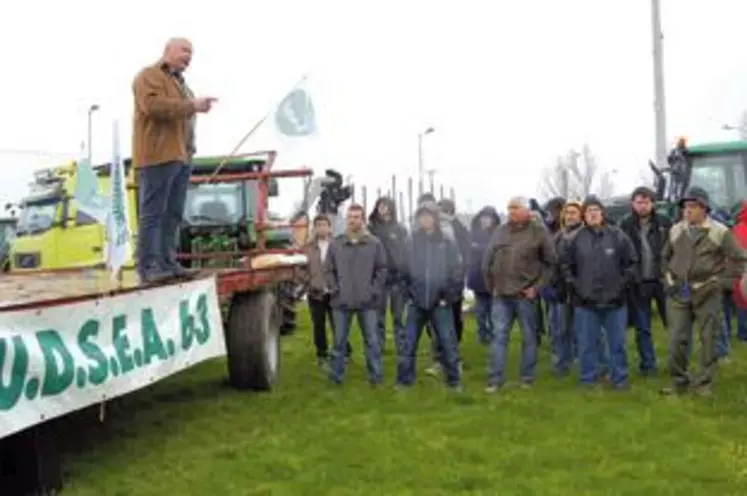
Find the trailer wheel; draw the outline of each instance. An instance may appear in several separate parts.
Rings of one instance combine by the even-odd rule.
[[[277,378],[280,359],[280,339],[276,300],[274,293],[268,289],[252,292],[235,294],[232,300],[226,328],[226,342],[228,359],[229,383],[237,389],[248,390],[267,391],[271,389]]]

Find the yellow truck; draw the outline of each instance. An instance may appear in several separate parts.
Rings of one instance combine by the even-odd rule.
[[[76,189],[77,167],[75,161],[61,166],[37,171],[29,193],[19,204],[20,210],[16,237],[10,250],[9,263],[11,272],[70,269],[95,266],[102,263],[105,247],[105,229],[96,220],[78,209],[73,197]],[[193,177],[185,209],[186,233],[198,232],[203,243],[196,247],[194,236],[182,236],[180,240],[180,253],[204,252],[208,244],[215,252],[216,239],[206,240],[205,234],[230,233],[228,243],[233,251],[250,248],[257,240],[256,225],[262,221],[259,217],[269,214],[259,197],[259,180],[247,178],[231,182],[216,182],[204,181],[215,171],[222,157],[197,157],[193,163]],[[272,158],[252,156],[232,158],[221,170],[222,174],[244,175],[264,169]],[[134,175],[127,159],[126,166],[131,233],[137,234],[137,191],[134,185]],[[289,229],[265,229],[265,237],[269,247],[284,247],[290,244]],[[108,193],[110,186],[110,164],[94,166],[101,192]],[[277,196],[277,178],[270,178],[265,196]],[[130,259],[129,268],[135,264]]]
[[[15,239],[11,247],[9,259],[11,272],[19,272],[37,270],[54,270],[87,267],[102,263],[105,238],[103,226],[94,219],[78,209],[73,197],[76,184],[76,164],[72,162],[55,168],[44,169],[36,172],[29,194],[19,203],[20,211]],[[108,192],[110,179],[109,166],[96,167],[100,188]],[[128,191],[131,212],[136,212],[135,197],[135,189]],[[136,232],[137,224],[136,215],[131,215],[130,220],[132,232]]]

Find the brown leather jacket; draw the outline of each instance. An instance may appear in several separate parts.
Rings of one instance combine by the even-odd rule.
[[[132,159],[134,167],[157,165],[173,162],[187,162],[191,160],[187,148],[188,120],[194,115],[195,109],[191,101],[183,95],[178,83],[161,62],[140,70],[133,82],[134,107],[133,122]]]
[[[325,284],[324,264],[321,258],[321,253],[315,236],[304,246],[303,250],[308,259],[307,264],[300,273],[300,281],[305,287],[308,297],[312,299],[322,299],[325,294]],[[329,240],[331,246],[333,240]]]

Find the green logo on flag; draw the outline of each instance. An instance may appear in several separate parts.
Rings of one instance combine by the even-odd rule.
[[[294,90],[285,97],[279,105],[275,113],[275,119],[276,125],[280,133],[289,137],[305,137],[311,135],[316,132],[317,127],[315,109],[309,93],[304,89],[299,88]]]

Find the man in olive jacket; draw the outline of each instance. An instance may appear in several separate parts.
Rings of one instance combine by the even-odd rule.
[[[663,394],[682,394],[691,386],[698,395],[710,396],[717,366],[715,340],[722,324],[721,315],[722,295],[725,290],[730,290],[735,282],[740,278],[745,257],[728,227],[708,217],[710,206],[707,192],[701,188],[692,187],[679,203],[684,210],[684,219],[671,228],[662,252],[663,284],[668,297],[668,307],[667,312],[670,337],[670,349],[669,364],[672,387],[663,389]],[[700,371],[691,379],[688,373],[688,362],[693,330],[697,330],[701,339]]]
[[[369,382],[373,385],[379,385],[383,380],[383,374],[380,337],[377,329],[378,319],[378,310],[385,287],[387,274],[387,257],[382,243],[365,229],[365,214],[362,206],[353,204],[347,209],[347,231],[336,238],[329,248],[325,262],[325,276],[326,286],[330,296],[330,304],[333,310],[334,328],[334,344],[331,363],[330,380],[336,383],[342,383],[345,376],[347,348],[352,320],[356,316],[363,335],[366,363],[369,375]]]
[[[508,205],[509,221],[495,230],[483,259],[482,270],[486,285],[493,296],[492,314],[495,336],[491,348],[487,393],[494,393],[503,385],[507,347],[513,322],[518,319],[522,335],[522,348],[520,370],[522,384],[527,387],[534,383],[537,357],[537,316],[535,304],[537,300],[539,288],[546,286],[552,281],[557,261],[555,248],[549,232],[542,223],[534,219],[525,198],[513,198]]]

